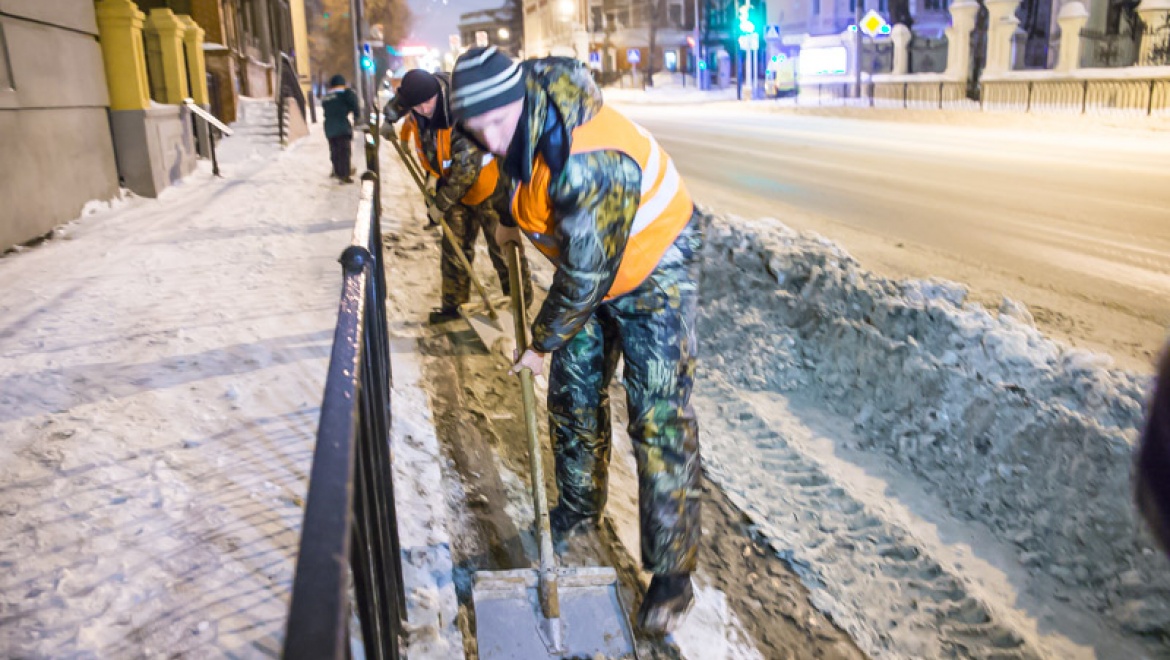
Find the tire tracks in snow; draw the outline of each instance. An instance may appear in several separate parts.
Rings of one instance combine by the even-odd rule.
[[[746,514],[780,557],[786,558],[813,590],[813,601],[851,634],[864,651],[875,658],[967,657],[1000,660],[1029,660],[1047,656],[969,591],[962,580],[929,555],[908,531],[883,519],[826,474],[819,462],[803,453],[768,424],[741,391],[710,378],[703,381],[694,403],[702,421],[707,474],[725,489],[731,500]]]

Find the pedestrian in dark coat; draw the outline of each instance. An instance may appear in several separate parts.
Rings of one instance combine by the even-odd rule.
[[[1148,418],[1138,456],[1135,488],[1138,507],[1162,549],[1170,553],[1170,344],[1164,351],[1152,401],[1150,405]]]
[[[353,128],[348,116],[353,115],[355,123],[359,121],[360,106],[356,93],[347,87],[345,78],[339,74],[333,76],[330,81],[330,87],[322,103],[324,114],[324,131],[329,143],[333,171],[331,175],[347,183],[353,182],[351,165]]]

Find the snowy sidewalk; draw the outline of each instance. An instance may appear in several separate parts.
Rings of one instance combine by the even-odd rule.
[[[337,256],[349,241],[358,189],[329,181],[326,140],[316,132],[285,152],[238,137],[226,141],[221,152],[224,179],[211,178],[207,165],[156,200],[135,199],[85,216],[50,242],[0,259],[0,545],[0,657],[276,656],[280,649],[323,383],[337,309],[340,275]]]

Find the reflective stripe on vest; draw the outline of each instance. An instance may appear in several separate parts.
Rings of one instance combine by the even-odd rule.
[[[451,167],[451,129],[441,129],[436,131],[436,153],[441,166],[440,170],[436,169],[426,156],[420,131],[412,115],[404,123],[402,135],[404,141],[412,138],[420,162],[425,170],[437,178],[445,176]],[[482,159],[482,167],[476,180],[461,199],[460,202],[470,207],[483,203],[495,189],[499,179],[498,165],[489,153]]]
[[[597,115],[573,131],[570,153],[574,155],[603,150],[618,151],[632,158],[642,171],[640,201],[616,278],[605,298],[612,299],[635,289],[648,277],[693,216],[693,202],[671,159],[648,132],[609,106],[603,106]],[[531,181],[517,185],[512,201],[512,211],[517,223],[538,249],[556,264],[560,256],[555,237],[556,229],[549,194],[552,172],[539,154],[534,163]]]

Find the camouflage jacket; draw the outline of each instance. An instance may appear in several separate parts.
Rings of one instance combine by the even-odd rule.
[[[440,178],[435,191],[435,202],[441,212],[445,213],[461,200],[478,178],[487,153],[458,126],[451,129],[451,148],[450,161],[446,175]],[[436,74],[440,84],[440,97],[434,114],[429,119],[416,113],[411,113],[418,127],[425,157],[434,171],[443,171],[445,165],[438,160],[437,137],[439,131],[451,127],[449,99],[449,76],[444,73]],[[389,102],[395,105],[395,116],[404,116],[409,109],[397,106],[396,98]]]
[[[551,170],[550,199],[556,220],[559,255],[556,273],[547,297],[534,322],[532,348],[545,353],[559,349],[583,327],[608,292],[616,276],[641,197],[641,171],[635,160],[617,151],[598,151],[569,156],[572,129],[592,119],[602,106],[601,94],[585,65],[571,59],[554,57],[523,62],[526,88],[525,109],[502,168],[512,180],[530,182],[536,154],[541,154]],[[515,224],[512,218],[502,219],[505,224]]]

